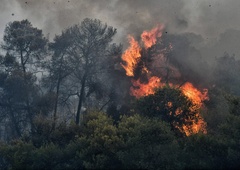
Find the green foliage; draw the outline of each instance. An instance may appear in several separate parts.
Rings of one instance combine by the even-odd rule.
[[[229,104],[226,99],[223,91],[217,88],[213,88],[208,91],[209,96],[210,100],[205,102],[205,105],[207,109],[203,116],[204,116],[205,121],[207,122],[208,132],[209,133],[218,133],[218,129],[219,125],[225,122],[227,118],[227,117],[230,113],[229,112]]]
[[[240,117],[235,115],[229,115],[227,118],[226,122],[220,125],[219,127],[219,131],[216,135],[218,139],[219,140],[225,144],[227,148],[226,160],[229,162],[227,162],[228,167],[233,168],[239,167],[240,165],[240,150],[239,146],[240,136]]]
[[[67,150],[63,150],[58,146],[52,143],[46,144],[48,145],[43,145],[39,148],[33,147],[35,146],[31,143],[24,142],[20,141],[18,141],[14,143],[14,144],[1,146],[0,149],[0,155],[5,162],[5,169],[11,169],[16,170],[21,169],[38,170],[47,169],[45,170],[52,169],[65,169],[69,168],[68,159],[67,154],[69,154]]]
[[[31,157],[31,153],[34,149],[34,146],[31,144],[25,143],[22,141],[13,141],[13,143],[8,145],[4,145],[0,147],[0,154],[7,163],[6,169],[10,169],[8,168],[15,169],[29,169],[31,164],[32,164]]]
[[[226,122],[219,125],[218,134],[198,134],[182,138],[177,137],[175,133],[171,130],[171,125],[157,117],[147,117],[137,114],[130,116],[122,116],[116,125],[113,119],[102,112],[90,111],[84,118],[80,126],[62,124],[51,130],[52,122],[39,118],[36,124],[38,134],[27,139],[24,139],[7,144],[1,144],[0,149],[1,169],[99,169],[222,169],[239,167],[239,159],[240,151],[239,147],[240,133],[240,117],[232,114],[228,118]]]
[[[35,118],[34,122],[35,128],[34,132],[31,135],[31,139],[35,147],[40,147],[45,144],[53,143],[57,145],[58,146],[65,146],[73,140],[80,134],[79,126],[78,126],[74,124],[67,125],[67,124],[63,122],[59,124],[54,128],[53,127],[53,121],[46,118],[46,117],[39,115],[39,116]]]
[[[130,117],[123,116],[117,127],[114,123],[113,119],[109,117],[104,113],[98,112],[91,112],[85,117],[85,121],[81,125],[80,133],[74,128],[74,138],[68,139],[68,135],[64,134],[71,134],[71,128],[61,129],[56,128],[53,132],[48,132],[49,126],[47,123],[43,123],[42,138],[33,138],[28,142],[23,142],[2,146],[0,148],[2,158],[8,163],[8,167],[34,169],[68,169],[91,168],[96,169],[137,168],[160,169],[158,168],[171,169],[175,167],[181,167],[178,161],[179,151],[179,147],[173,132],[171,132],[169,125],[157,119],[147,118],[139,115],[135,115]],[[57,139],[63,138],[68,141],[63,143],[54,141],[52,136],[57,133],[60,133]],[[67,133],[61,132],[63,131],[67,131]],[[38,145],[36,140],[39,140]]]
[[[116,153],[119,148],[123,145],[123,141],[122,140],[118,135],[117,131],[117,127],[113,125],[113,120],[106,115],[105,113],[92,112],[87,115],[86,120],[86,121],[83,126],[83,135],[79,138],[79,142],[82,146],[82,150],[79,151],[77,155],[83,162],[84,167],[92,169],[99,168],[103,169],[108,168],[117,168],[119,165],[119,161],[116,156]]]
[[[31,166],[31,169],[37,169],[41,170],[42,169],[46,169],[46,170],[50,168],[57,169],[64,161],[64,157],[63,152],[58,146],[53,144],[54,143],[50,143],[49,145],[44,146],[44,145],[38,149],[32,152],[32,158],[31,158],[33,163],[29,166]]]
[[[224,143],[220,141],[216,138],[212,136],[200,134],[196,134],[184,139],[184,146],[182,156],[182,161],[187,163],[186,166],[187,169],[223,169],[227,167],[226,164],[227,147]]]
[[[128,117],[124,116],[121,120],[118,127],[119,131],[119,135],[123,137],[124,143],[123,147],[119,150],[117,154],[119,158],[123,165],[124,169],[169,169],[182,168],[178,161],[179,153],[179,147],[177,143],[176,138],[171,130],[169,125],[159,119],[154,119],[143,117],[139,115],[133,115],[135,116]]]

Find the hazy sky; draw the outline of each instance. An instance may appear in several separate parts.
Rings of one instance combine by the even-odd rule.
[[[0,0],[0,36],[2,40],[3,31],[8,22],[17,20],[28,19],[32,22],[33,26],[43,30],[45,35],[49,34],[50,38],[53,38],[55,34],[60,34],[62,30],[74,24],[79,23],[86,17],[95,18],[99,19],[118,29],[117,39],[123,43],[126,41],[126,35],[129,34],[137,35],[143,30],[152,28],[158,23],[164,23],[168,32],[173,34],[178,33],[194,33],[203,37],[204,42],[208,42],[214,48],[219,48],[220,50],[226,45],[231,49],[225,49],[240,55],[239,49],[240,40],[238,39],[240,31],[240,0],[156,0]],[[231,43],[235,47],[232,49]]]

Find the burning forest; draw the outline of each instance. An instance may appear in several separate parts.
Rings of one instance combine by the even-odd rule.
[[[240,157],[240,53],[239,42],[240,38],[239,1],[235,0],[224,1],[220,0],[207,1],[165,0],[139,1],[123,0],[101,0],[95,1],[71,0],[67,1],[43,0],[39,1],[3,0],[0,4],[0,79],[0,170],[35,169],[170,169],[240,169]]]
[[[122,57],[123,62],[122,66],[125,70],[127,76],[131,77],[132,86],[130,88],[130,94],[138,99],[142,97],[154,94],[156,89],[166,86],[173,88],[179,88],[186,97],[191,100],[194,105],[190,110],[197,110],[196,117],[198,117],[194,120],[187,120],[192,122],[191,126],[182,125],[182,127],[176,127],[182,130],[188,137],[191,133],[194,134],[200,132],[207,133],[206,124],[200,114],[200,109],[204,107],[203,102],[209,100],[208,93],[207,89],[198,90],[193,84],[187,81],[181,82],[176,83],[175,81],[171,82],[170,80],[171,76],[171,73],[178,74],[181,80],[181,73],[174,73],[174,71],[178,71],[169,61],[167,53],[173,48],[171,44],[165,45],[163,49],[155,49],[160,47],[156,45],[157,41],[162,46],[161,38],[164,26],[160,24],[158,26],[149,31],[144,31],[141,35],[141,45],[129,34],[129,43],[130,45],[123,54]],[[150,70],[162,69],[158,66],[157,68],[151,65],[151,62],[156,62],[154,61],[159,60],[166,71],[159,74],[161,75],[156,75]],[[178,109],[175,114],[181,114],[182,111]],[[170,100],[168,105],[172,105]],[[158,52],[151,52],[151,50]],[[151,58],[155,58],[152,61]]]

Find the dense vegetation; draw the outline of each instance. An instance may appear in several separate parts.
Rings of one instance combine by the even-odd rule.
[[[216,59],[216,66],[213,71],[214,79],[210,80],[217,86],[209,89],[209,96],[210,100],[205,102],[205,108],[200,111],[207,124],[207,134],[200,133],[187,136],[175,126],[183,124],[190,118],[194,119],[195,112],[189,109],[193,104],[182,93],[179,89],[173,88],[167,86],[156,90],[155,94],[138,99],[138,100],[128,95],[129,81],[119,67],[121,60],[122,46],[112,43],[113,38],[117,30],[100,22],[99,20],[85,19],[81,24],[73,26],[65,30],[51,42],[44,37],[41,30],[34,28],[28,20],[10,22],[6,27],[2,47],[3,53],[0,62],[0,111],[1,125],[0,166],[1,170],[16,169],[149,169],[235,169],[240,166],[240,97],[232,94],[239,94],[238,77],[236,76],[240,67],[239,61],[227,54],[223,57]],[[175,113],[177,108],[181,108],[184,114],[174,115],[169,113]],[[165,107],[170,100],[174,107],[170,109]]]
[[[218,169],[235,168],[239,167],[239,161],[240,151],[239,147],[240,131],[240,117],[235,115],[237,113],[232,113],[228,115],[226,120],[218,126],[216,133],[198,134],[187,137],[179,137],[171,129],[171,125],[158,118],[151,118],[137,114],[130,116],[122,116],[118,122],[114,123],[113,119],[104,112],[89,111],[80,126],[73,124],[68,125],[64,124],[57,126],[55,130],[51,131],[51,122],[40,118],[35,122],[37,128],[35,133],[30,137],[24,136],[20,139],[11,141],[7,144],[2,143],[0,148],[1,156],[1,169],[80,169],[78,168],[97,169],[119,168],[126,169],[207,169]]]

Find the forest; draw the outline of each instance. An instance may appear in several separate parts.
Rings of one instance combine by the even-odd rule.
[[[118,30],[97,19],[85,18],[81,22],[63,30],[61,34],[57,35],[51,40],[42,34],[42,30],[33,26],[29,20],[25,20],[10,22],[6,25],[1,43],[0,60],[0,169],[5,170],[32,169],[36,170],[45,169],[178,169],[237,169],[240,165],[240,60],[235,56],[226,52],[220,56],[215,57],[211,63],[199,57],[197,50],[193,47],[186,36],[169,34],[161,23],[150,30],[146,30],[138,37],[129,35],[127,48],[120,44],[114,42]]]

